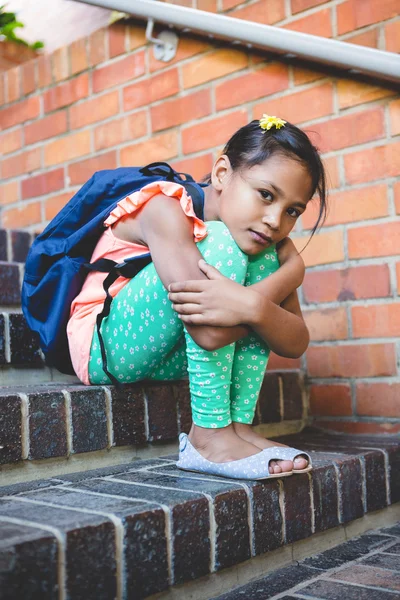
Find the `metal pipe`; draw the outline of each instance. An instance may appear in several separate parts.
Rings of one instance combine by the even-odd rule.
[[[400,57],[396,54],[298,32],[242,20],[223,15],[217,15],[194,9],[169,4],[156,0],[75,0],[81,2],[123,12],[146,19],[153,19],[160,23],[216,38],[241,43],[247,46],[272,52],[341,68],[351,73],[361,73],[390,82],[400,82]]]

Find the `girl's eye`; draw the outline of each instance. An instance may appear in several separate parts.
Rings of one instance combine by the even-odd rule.
[[[273,196],[269,191],[265,190],[259,190],[260,193],[263,198],[263,199],[271,201],[273,198]]]
[[[299,217],[301,213],[297,209],[293,208],[289,208],[287,212],[288,212],[289,216],[294,217],[292,218],[297,218]]]

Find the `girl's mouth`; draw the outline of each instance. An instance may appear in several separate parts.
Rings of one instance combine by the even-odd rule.
[[[255,241],[261,245],[266,246],[270,246],[273,242],[273,240],[268,236],[260,232],[250,230],[250,233],[252,237]]]

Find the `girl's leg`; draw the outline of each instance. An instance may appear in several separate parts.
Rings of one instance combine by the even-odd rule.
[[[255,432],[251,426],[253,420],[257,402],[269,358],[270,350],[268,345],[254,332],[245,338],[237,342],[233,366],[233,382],[231,395],[232,413],[232,419],[234,423],[234,428],[238,435],[262,449],[283,444],[268,440]],[[246,278],[245,285],[251,285],[267,277],[279,268],[278,258],[275,250],[270,249],[256,256],[249,257],[249,263]],[[277,461],[274,471],[279,472],[293,469],[293,461]],[[296,458],[294,468],[302,469],[307,466],[307,461],[303,458]]]

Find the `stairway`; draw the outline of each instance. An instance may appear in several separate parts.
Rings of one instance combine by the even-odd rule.
[[[259,577],[275,565],[290,564],[308,543],[350,535],[352,530],[364,530],[377,520],[397,520],[400,495],[400,440],[394,436],[353,436],[326,432],[306,426],[306,401],[303,373],[296,371],[266,373],[256,417],[258,430],[311,453],[314,466],[312,473],[263,482],[235,481],[178,471],[175,466],[178,433],[190,430],[190,401],[187,382],[126,385],[122,392],[110,386],[82,386],[78,380],[46,367],[35,336],[30,332],[20,311],[19,290],[26,254],[32,239],[28,232],[0,230],[0,540],[0,600],[50,599],[95,600],[158,598],[203,600],[222,594],[238,584]]]

